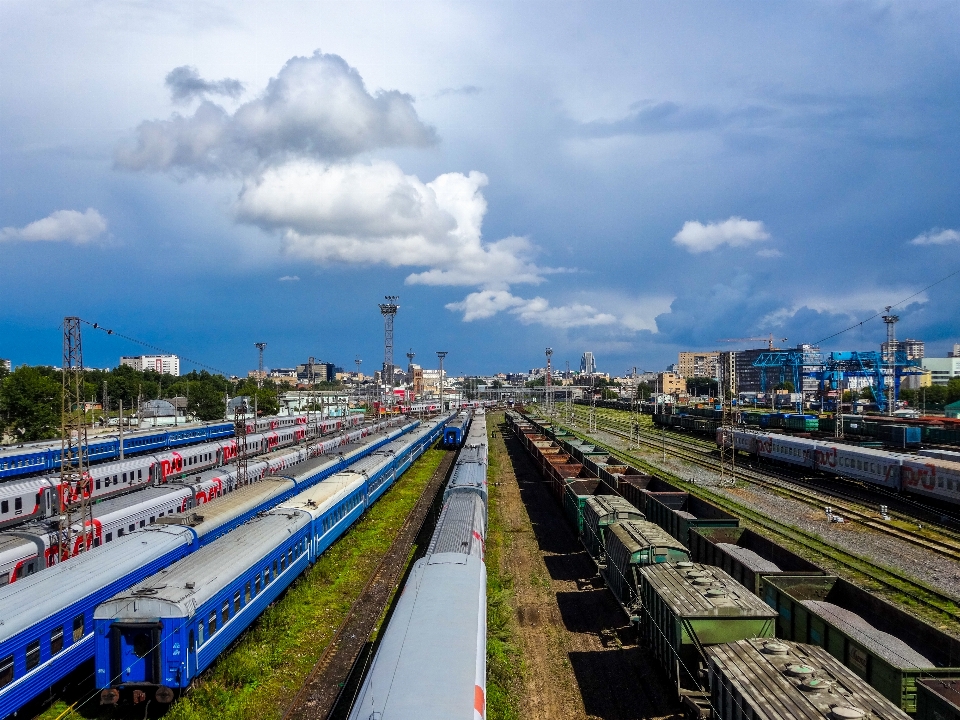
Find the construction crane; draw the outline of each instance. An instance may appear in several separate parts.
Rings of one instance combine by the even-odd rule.
[[[774,337],[772,333],[765,337],[756,337],[725,339],[720,339],[716,342],[730,343],[753,342],[759,342],[766,341],[768,344],[768,349],[771,351],[775,350],[774,343]],[[779,339],[779,342],[786,342],[788,338],[784,337]]]

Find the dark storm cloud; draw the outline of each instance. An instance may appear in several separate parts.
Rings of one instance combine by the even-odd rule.
[[[208,95],[220,95],[235,98],[239,97],[244,91],[244,86],[239,80],[228,78],[215,81],[205,80],[200,76],[197,68],[185,65],[173,69],[165,78],[165,83],[171,92],[171,100],[176,103],[185,103],[197,98],[202,98]]]

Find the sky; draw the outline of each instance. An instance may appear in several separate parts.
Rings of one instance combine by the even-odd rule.
[[[876,349],[886,330],[876,313],[894,304],[898,337],[925,340],[928,354],[943,356],[960,338],[960,273],[960,246],[960,5],[954,2],[602,2],[119,2],[8,2],[0,3],[0,355],[18,364],[61,363],[61,318],[74,315],[116,331],[112,336],[85,325],[84,364],[113,367],[121,355],[152,351],[119,335],[190,358],[181,366],[244,373],[256,366],[256,342],[266,342],[265,366],[288,367],[313,357],[370,372],[383,363],[382,297],[399,295],[394,360],[436,367],[436,351],[445,349],[451,373],[478,374],[543,367],[545,347],[552,347],[554,366],[577,368],[583,351],[592,351],[602,372],[663,369],[681,351],[763,346],[764,342],[721,340],[774,336],[779,346],[822,341],[823,350]]]

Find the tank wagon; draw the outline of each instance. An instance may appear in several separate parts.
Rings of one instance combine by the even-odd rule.
[[[645,516],[632,505],[620,496],[612,495],[603,495],[586,498],[583,508],[583,524],[584,528],[581,534],[581,540],[591,558],[602,569],[606,564],[605,535],[609,526],[617,522],[632,520],[645,520]]]
[[[69,559],[45,571],[0,589],[0,607],[13,608],[0,627],[0,667],[9,668],[0,678],[0,718],[16,711],[41,692],[53,687],[69,673],[93,659],[94,649],[91,638],[94,608],[105,600],[199,549],[237,524],[240,517],[250,517],[280,501],[295,481],[289,478],[279,478],[271,483],[250,485],[207,505],[185,524],[157,523]],[[439,435],[440,422],[432,422],[415,433],[416,423],[394,431],[361,449],[355,459],[388,442],[394,434],[411,434],[410,443],[421,448]],[[66,619],[75,624],[75,643],[61,643],[56,633]],[[315,470],[305,470],[303,476],[317,482],[328,475]],[[231,506],[229,511],[211,511],[225,501]],[[344,457],[337,456],[336,463],[345,462]],[[276,490],[265,490],[270,485]]]
[[[689,561],[689,554],[685,547],[655,524],[644,520],[631,520],[614,523],[608,527],[605,536],[605,551],[607,562],[600,571],[608,586],[633,623],[639,623],[642,604],[639,569],[657,563]]]
[[[486,716],[486,570],[484,560],[484,542],[487,524],[486,495],[477,492],[470,485],[450,483],[445,487],[442,511],[424,557],[415,562],[397,603],[349,714],[350,720],[365,720],[372,717],[441,720],[470,717],[481,720]],[[452,476],[463,475],[462,465],[479,465],[477,457],[487,457],[486,422],[482,412],[477,412],[470,430],[470,436],[455,466]],[[474,447],[477,452],[467,455],[466,447]]]
[[[777,613],[721,569],[711,566],[682,561],[650,565],[639,570],[643,610],[640,623],[642,635],[675,685],[683,704],[692,711],[710,707],[702,688],[705,680],[705,647],[750,638],[774,638]]]
[[[380,461],[362,474],[349,469],[293,496],[228,533],[223,534],[194,553],[99,604],[95,612],[95,682],[103,703],[155,701],[162,704],[171,702],[243,632],[275,598],[365,511],[399,475],[395,468],[405,468],[439,436],[442,424],[435,423],[403,439],[404,446],[376,456]]]
[[[739,641],[707,648],[710,700],[713,720],[825,720],[906,720],[909,716],[821,648],[783,641],[744,639]]]

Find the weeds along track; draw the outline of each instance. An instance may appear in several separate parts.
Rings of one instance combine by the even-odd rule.
[[[876,489],[867,490],[856,484],[857,494],[835,484],[826,488],[813,485],[811,480],[805,479],[798,473],[779,472],[770,468],[759,469],[751,465],[724,466],[724,475],[733,479],[768,488],[794,500],[818,509],[829,506],[838,514],[882,534],[896,538],[956,561],[960,561],[960,533],[941,525],[933,524],[925,529],[917,529],[917,516],[900,512],[890,512],[888,520],[861,504],[878,498]],[[691,440],[673,433],[646,430],[641,426],[637,436],[632,421],[611,415],[617,411],[607,411],[597,417],[597,428],[630,441],[635,441],[638,436],[641,444],[655,448],[666,448],[666,453],[711,471],[719,472],[721,465],[715,454],[716,446],[697,440]],[[887,499],[880,494],[880,501],[892,502],[899,498],[891,493]],[[924,522],[931,523],[929,512],[925,511]]]
[[[609,445],[575,427],[563,425],[568,431],[602,448],[620,460],[665,480],[698,497],[707,500],[722,509],[741,518],[749,526],[760,528],[769,536],[786,540],[788,544],[802,549],[814,563],[820,558],[826,561],[825,565],[840,568],[849,579],[867,588],[876,590],[928,620],[956,634],[960,634],[960,609],[955,598],[917,580],[902,577],[900,573],[826,542],[818,536],[781,521],[766,516],[702,485],[684,480],[668,471],[650,464],[647,460]],[[605,432],[630,440],[630,435],[615,428],[613,432],[604,428]],[[688,459],[668,446],[668,452],[684,460]],[[719,463],[705,464],[697,463],[712,470],[717,469]],[[689,462],[695,462],[703,458],[693,459],[692,453]]]

